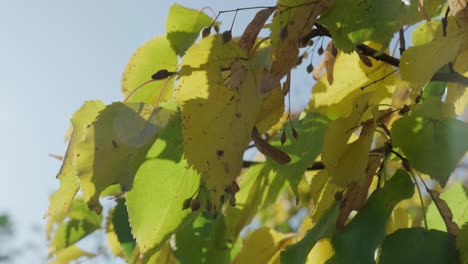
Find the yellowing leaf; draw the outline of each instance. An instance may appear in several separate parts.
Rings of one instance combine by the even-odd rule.
[[[443,66],[454,59],[461,47],[463,43],[467,41],[466,34],[460,33],[458,34],[449,36],[442,38],[435,39],[431,42],[423,45],[408,48],[403,54],[400,61],[400,71],[402,79],[406,81],[422,84],[427,83],[438,70]]]
[[[255,125],[257,129],[261,134],[266,132],[274,125],[279,121],[284,111],[284,97],[280,86],[278,85],[273,90],[267,97],[263,99],[262,106],[257,116]]]
[[[468,104],[468,86],[465,86],[458,83],[449,82],[447,85],[447,93],[445,102],[448,104],[453,104],[455,108],[456,115],[461,115],[464,111]],[[464,47],[455,58],[453,65],[454,70],[459,73],[468,78],[468,46],[466,43]]]
[[[267,227],[263,227],[258,229],[248,236],[244,241],[243,246],[241,251],[234,261],[233,263],[239,264],[246,263],[275,263],[273,257],[279,252],[286,246],[288,245],[288,239],[285,235]]]
[[[96,256],[96,254],[85,251],[81,249],[77,246],[75,245],[71,245],[73,246],[68,247],[57,252],[55,256],[55,261],[52,263],[59,264],[66,264],[70,263],[74,260],[77,260],[83,258],[81,257],[85,257],[88,259]]]
[[[45,217],[53,217],[61,215],[65,215],[69,207],[79,188],[79,182],[75,168],[73,165],[76,155],[77,150],[76,148],[78,144],[86,135],[86,127],[92,123],[96,118],[98,112],[104,108],[104,104],[100,101],[86,101],[83,105],[72,117],[71,120],[73,127],[68,148],[59,173],[57,177],[60,181],[60,188],[50,196],[49,201],[50,201],[48,210]],[[50,228],[49,226],[47,233],[50,233]]]
[[[329,84],[326,76],[322,77],[315,85],[312,90],[311,100],[308,106],[308,111],[318,112],[327,116],[333,119],[350,115],[354,108],[353,103],[354,99],[368,93],[373,93],[368,104],[377,104],[381,102],[383,98],[389,97],[393,87],[395,78],[392,74],[380,82],[370,85],[363,90],[360,88],[368,84],[389,74],[393,71],[393,67],[385,63],[371,59],[373,66],[369,67],[363,64],[357,53],[347,54],[340,51],[336,58],[334,69],[334,80],[332,85]]]
[[[158,71],[164,69],[173,72],[177,69],[177,57],[175,53],[172,49],[170,43],[165,36],[159,36],[150,40],[137,49],[130,59],[126,67],[122,77],[121,89],[125,98],[129,97],[127,102],[144,102],[152,105],[156,103],[161,92],[163,92],[160,99],[163,101],[172,97],[173,91],[173,79],[168,79],[156,81],[146,84],[137,91],[133,91],[145,82],[151,80],[151,76]]]
[[[193,166],[201,175],[204,183],[209,192],[209,200],[219,209],[220,199],[225,187],[231,184],[241,171],[243,153],[250,140],[250,136],[263,99],[258,91],[254,72],[250,69],[248,64],[243,66],[248,70],[243,80],[237,88],[229,89],[225,84],[235,70],[223,70],[229,67],[236,58],[245,56],[244,52],[232,41],[224,44],[220,36],[209,36],[190,48],[183,59],[177,88],[175,93],[177,102],[182,109],[185,153],[189,164]]]
[[[142,103],[127,104],[115,103],[106,107],[98,116],[96,121],[87,127],[81,140],[77,145],[75,153],[75,163],[78,174],[83,195],[89,207],[100,213],[101,206],[98,200],[100,193],[108,187],[117,183],[121,185],[122,191],[127,191],[132,188],[134,175],[145,158],[147,152],[153,143],[159,131],[166,126],[175,113],[174,111],[161,108],[154,109],[150,106]]]
[[[334,251],[329,239],[328,238],[324,238],[324,239],[319,240],[312,249],[307,257],[307,264],[324,264],[334,253]]]
[[[405,228],[409,228],[411,225],[411,219],[409,216],[407,211],[401,207],[396,207],[392,213],[392,214],[389,219],[386,226],[386,234],[390,234],[398,230],[399,229]]]

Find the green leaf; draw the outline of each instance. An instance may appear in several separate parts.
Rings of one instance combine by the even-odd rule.
[[[308,167],[313,164],[322,150],[323,144],[323,140],[328,123],[327,119],[317,114],[309,113],[304,118],[299,121],[295,121],[292,123],[294,128],[298,134],[298,138],[294,139],[290,130],[288,136],[289,140],[282,147],[279,139],[272,141],[271,144],[279,148],[288,154],[291,158],[291,163],[280,165],[269,158],[267,162],[277,171],[279,177],[286,177],[296,196],[298,196],[298,185]],[[285,125],[285,129],[287,129],[289,125]]]
[[[50,196],[49,200],[50,202],[46,217],[52,217],[57,218],[57,220],[63,219],[69,207],[79,188],[79,182],[76,170],[73,164],[76,156],[77,146],[82,138],[86,136],[87,128],[96,118],[99,112],[104,108],[104,104],[100,101],[96,100],[97,101],[88,101],[84,103],[82,107],[73,114],[71,120],[73,127],[73,131],[71,135],[68,147],[60,171],[57,176],[60,181],[60,187]],[[46,233],[49,235],[53,224],[55,221],[50,218]]]
[[[216,219],[212,219],[212,217],[207,215],[201,215],[190,224],[184,227],[176,233],[176,245],[177,249],[175,253],[181,264],[190,263],[214,263],[218,264],[227,263],[231,263],[230,256],[230,247],[231,245],[229,233],[226,228],[224,217],[221,213]]]
[[[403,80],[419,84],[426,84],[440,68],[453,60],[461,48],[462,44],[466,42],[466,36],[462,33],[457,34],[435,39],[431,42],[423,45],[411,47],[406,50],[403,54],[400,61],[400,71],[402,79]],[[432,56],[428,56],[428,54],[432,54]]]
[[[386,237],[382,245],[379,260],[379,264],[408,263],[441,264],[459,263],[454,241],[449,235],[448,233],[435,230],[426,230],[421,227],[414,227],[416,228],[400,229]]]
[[[336,229],[335,223],[339,212],[339,207],[337,203],[333,204],[314,226],[313,228],[309,230],[302,240],[295,244],[287,247],[281,254],[280,258],[282,263],[288,263],[301,264],[305,262],[309,253],[317,242],[319,240],[323,238],[331,237],[335,233]]]
[[[97,255],[94,253],[87,252],[74,245],[71,246],[58,251],[55,255],[55,258],[54,263],[59,264],[66,264],[70,263],[74,260],[76,260],[85,257],[89,260],[89,259],[94,257]]]
[[[422,96],[422,100],[424,100],[428,98],[429,97],[437,97],[441,100],[444,94],[447,83],[446,82],[430,81],[425,87]]]
[[[69,219],[66,221],[60,224],[55,232],[51,243],[49,246],[51,252],[57,251],[68,247],[74,244],[86,236],[93,232],[99,228],[102,220],[102,216],[93,211],[89,210],[85,202],[81,199],[75,199],[72,204],[72,208],[70,208]]]
[[[117,236],[118,240],[123,252],[127,257],[131,257],[133,253],[135,246],[136,242],[132,235],[129,220],[127,209],[125,205],[125,199],[118,199],[117,204],[113,211],[112,216],[112,222],[114,230]]]
[[[171,6],[166,23],[166,27],[167,37],[170,42],[173,49],[179,56],[183,56],[187,50],[196,40],[200,34],[202,28],[212,25],[213,19],[201,11],[184,7],[176,3]]]
[[[178,60],[177,56],[171,47],[169,40],[164,36],[158,36],[145,43],[136,50],[130,59],[126,67],[122,77],[121,89],[125,98],[128,98],[127,102],[142,102],[153,105],[158,101],[159,96],[161,102],[173,97],[173,78],[164,80],[154,81],[145,85],[133,93],[133,91],[145,82],[151,80],[151,76],[158,71],[164,69],[172,72],[176,72]],[[133,94],[129,97],[129,96],[132,92]]]
[[[468,264],[468,222],[462,226],[460,233],[457,235],[456,242],[456,246],[459,252],[460,256],[460,260],[462,264]]]
[[[132,187],[134,175],[145,158],[146,154],[156,138],[161,129],[165,127],[174,115],[174,111],[161,108],[154,109],[150,106],[143,103],[133,103],[128,105],[121,103],[113,103],[100,112],[96,121],[86,128],[85,135],[77,145],[75,152],[75,163],[84,197],[89,207],[100,213],[102,208],[98,200],[100,193],[108,187],[116,183],[120,184],[122,191],[129,191]]]
[[[451,211],[453,216],[453,221],[460,226],[464,223],[468,221],[468,196],[465,192],[463,186],[460,182],[456,182],[447,190],[440,194],[440,198],[445,200]],[[431,203],[428,208],[426,217],[428,225],[431,229],[435,229],[443,231],[446,231],[446,226],[435,204]]]
[[[423,19],[419,11],[417,1],[413,0],[407,5],[400,1],[384,1],[374,0],[366,1],[342,0],[336,2],[326,13],[321,16],[318,22],[324,25],[330,30],[336,47],[347,53],[351,53],[357,45],[370,40],[380,43],[383,47],[387,47],[395,32],[399,30],[404,25],[411,25]],[[440,4],[438,0],[430,0],[423,3],[426,12],[430,17],[434,14]]]
[[[401,149],[414,168],[429,175],[444,187],[450,175],[468,149],[468,124],[453,118],[455,115],[452,107],[441,102],[436,98],[429,98],[421,104],[418,104],[414,109],[413,113],[398,120],[394,123],[391,132],[393,145]]]
[[[374,263],[374,254],[376,249],[384,239],[385,235],[385,227],[388,219],[395,205],[402,200],[412,197],[414,190],[414,186],[407,172],[403,170],[398,170],[392,178],[386,182],[383,189],[377,189],[369,198],[366,204],[344,229],[336,233],[332,240],[332,244],[336,253],[327,263]]]
[[[195,215],[188,210],[182,210],[183,201],[194,193],[199,185],[200,177],[192,170],[187,168],[187,163],[182,157],[183,150],[182,145],[182,133],[180,116],[171,120],[166,129],[163,130],[147,155],[147,159],[140,167],[135,177],[132,190],[127,193],[127,208],[132,232],[144,257],[149,257],[162,247],[172,234],[185,223],[192,220]]]

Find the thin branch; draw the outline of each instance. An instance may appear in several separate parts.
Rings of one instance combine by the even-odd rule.
[[[400,28],[399,33],[399,39],[400,47],[399,49],[400,53],[400,57],[406,49],[405,40],[404,32],[403,28]]]

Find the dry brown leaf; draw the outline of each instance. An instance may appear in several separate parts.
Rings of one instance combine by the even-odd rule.
[[[438,210],[447,228],[447,232],[452,235],[455,236],[459,233],[460,229],[457,224],[453,221],[453,215],[450,209],[445,200],[444,200],[440,198],[440,194],[439,192],[434,190],[428,189],[427,191],[430,193],[434,203],[435,203]]]
[[[263,9],[258,12],[257,13],[254,18],[249,24],[244,31],[238,43],[239,46],[248,54],[249,54],[257,38],[259,33],[263,27],[267,20],[276,9],[276,7],[271,7],[269,8]]]
[[[359,57],[361,61],[365,66],[369,67],[369,68],[373,66],[373,64],[371,60],[365,55],[363,54],[361,50],[357,49],[355,49],[355,50]]]
[[[280,164],[284,164],[288,163],[292,160],[291,159],[288,154],[287,154],[281,150],[271,145],[261,137],[256,127],[254,127],[251,136],[254,143],[258,150],[263,154],[268,157],[269,157],[275,161]]]
[[[455,18],[458,24],[466,31],[468,31],[468,1],[466,0],[448,0],[448,4],[451,12]]]
[[[323,71],[325,68],[325,60],[322,60],[319,65],[316,66],[313,71],[313,76],[314,80],[318,81],[322,76],[323,72]]]
[[[279,42],[274,51],[275,59],[272,65],[270,72],[264,76],[260,86],[260,91],[264,93],[268,92],[274,88],[277,82],[279,82],[296,64],[297,57],[299,52],[300,40],[306,35],[307,35],[315,22],[317,17],[334,4],[334,0],[320,0],[293,10],[295,12],[288,17],[288,25],[295,25],[292,27],[288,27],[288,33],[286,37]]]
[[[333,83],[333,71],[336,59],[336,58],[332,51],[333,47],[333,42],[329,42],[325,51],[324,57],[325,57],[324,61],[327,74],[327,80],[330,85],[334,84]]]
[[[284,96],[285,96],[289,93],[290,89],[291,72],[291,70],[287,75],[286,81],[283,84],[282,91]]]

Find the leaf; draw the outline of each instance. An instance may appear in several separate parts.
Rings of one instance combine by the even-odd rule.
[[[367,104],[366,100],[370,95],[367,96],[358,98],[355,103],[355,111],[349,116],[345,118],[341,118],[331,122],[325,135],[325,140],[322,155],[323,162],[328,173],[335,184],[344,187],[353,182],[362,183],[365,178],[365,172],[368,161],[368,155],[372,142],[374,132],[376,128],[376,123],[372,122],[363,126],[358,139],[351,143],[347,143],[351,135],[354,128],[367,108]]]
[[[134,247],[135,249],[136,242],[132,234],[127,209],[125,205],[125,199],[117,199],[117,204],[112,213],[112,217],[111,219],[113,228],[118,240],[118,242],[125,256],[129,258],[133,255]]]
[[[385,63],[369,58],[372,62],[373,66],[369,67],[363,64],[357,53],[347,54],[340,51],[337,55],[333,70],[334,74],[334,80],[331,86],[324,75],[314,86],[312,90],[311,100],[308,106],[308,111],[312,111],[320,113],[332,119],[348,116],[353,112],[353,101],[360,96],[367,96],[364,94],[372,93],[368,104],[378,104],[385,98],[389,97],[394,88],[395,76],[391,75],[382,80],[363,89],[360,88],[369,84],[389,74],[393,71],[393,67]]]
[[[90,234],[99,228],[103,217],[88,209],[85,203],[82,199],[74,199],[72,206],[73,207],[68,215],[69,219],[59,225],[54,234],[54,236],[49,246],[51,252],[57,252],[74,244],[86,236]]]
[[[153,74],[160,70],[166,70],[172,72],[176,71],[177,67],[177,57],[175,53],[172,49],[168,40],[165,36],[158,36],[146,42],[135,51],[131,57],[124,71],[122,78],[121,89],[125,98],[128,98],[127,102],[134,103],[142,102],[153,105],[158,101],[158,96],[163,101],[172,97],[173,89],[173,79],[165,79],[157,81],[153,81],[143,86],[137,91],[134,90],[144,83],[150,80]]]
[[[136,171],[144,160],[147,152],[153,143],[161,129],[165,127],[174,115],[174,111],[161,108],[154,109],[150,106],[143,103],[124,104],[120,103],[113,103],[100,112],[95,122],[88,126],[76,148],[75,155],[75,164],[84,198],[90,207],[100,213],[102,208],[98,200],[100,193],[108,187],[116,183],[120,184],[123,192],[131,189]]]
[[[281,263],[305,263],[307,257],[314,246],[320,239],[330,237],[335,233],[335,222],[338,215],[339,209],[338,204],[334,203],[327,211],[314,226],[313,228],[309,230],[305,236],[297,243],[287,247],[281,254]]]
[[[183,56],[190,46],[195,42],[203,28],[209,26],[213,23],[213,19],[207,15],[202,11],[197,10],[184,7],[176,3],[174,3],[170,8],[165,27],[167,33],[167,37],[173,49],[179,56]]]
[[[186,198],[192,196],[199,185],[200,177],[192,170],[187,168],[187,162],[181,157],[183,152],[181,121],[179,117],[171,120],[166,128],[162,132],[146,156],[147,160],[141,165],[135,177],[133,187],[126,195],[127,201],[126,203],[131,227],[143,257],[148,258],[161,248],[170,236],[184,224],[190,222],[196,215],[187,210],[181,210],[183,202]]]
[[[453,240],[447,233],[435,230],[425,230],[419,226],[414,228],[400,229],[386,237],[382,245],[379,260],[379,264],[396,263],[408,263],[443,264],[459,263],[457,259],[457,254]]]
[[[333,248],[330,242],[330,239],[326,238],[325,238],[318,241],[317,242],[307,257],[307,264],[324,264],[334,253]]]
[[[402,79],[403,80],[420,84],[424,84],[428,82],[437,71],[443,66],[453,60],[459,51],[462,45],[466,40],[465,34],[460,33],[455,35],[450,35],[444,38],[438,38],[429,43],[422,45],[408,48],[403,54],[400,61],[400,71]],[[427,54],[437,54],[434,56],[427,56]]]
[[[335,193],[341,190],[341,188],[332,182],[332,181],[328,176],[326,170],[319,172],[316,177],[322,178],[321,174],[322,175],[327,175],[327,181],[325,185],[322,189],[320,195],[317,199],[314,206],[312,213],[311,212],[310,217],[313,223],[317,223],[323,216],[325,212],[327,212],[328,208],[337,202],[335,198]]]
[[[456,116],[462,115],[468,104],[468,87],[457,83],[450,82],[447,86],[447,93],[445,101],[448,104],[453,104],[455,108]],[[464,45],[466,46],[460,51],[456,57],[453,62],[453,69],[457,72],[461,74],[466,77],[468,77],[468,66],[466,62],[468,59],[468,45]]]
[[[399,30],[404,25],[411,25],[423,19],[418,9],[418,4],[414,1],[410,1],[410,5],[406,5],[399,1],[388,1],[382,2],[377,0],[363,1],[343,0],[337,2],[324,14],[319,18],[318,23],[322,24],[328,28],[337,47],[347,53],[351,53],[357,45],[370,40],[379,43],[384,47],[388,47],[389,43],[395,32]],[[430,7],[425,10],[430,17],[434,14],[440,4],[440,1],[424,1],[424,6]]]
[[[177,264],[179,263],[172,250],[169,242],[167,242],[162,249],[157,252],[152,256],[149,258],[147,262],[144,262],[144,264]],[[136,264],[143,264],[143,262],[138,262],[138,260]]]
[[[280,119],[283,114],[284,110],[284,98],[281,86],[277,85],[272,91],[272,92],[263,99],[261,107],[255,121],[255,126],[258,130],[260,134],[267,132],[272,126],[279,122]]]
[[[185,154],[189,164],[202,176],[203,182],[208,191],[208,196],[213,205],[219,208],[220,198],[225,187],[232,183],[239,174],[242,166],[242,159],[244,151],[250,141],[250,136],[263,99],[256,87],[254,69],[249,69],[239,87],[232,89],[227,88],[224,83],[229,80],[229,73],[223,77],[223,68],[229,67],[235,58],[246,57],[244,53],[233,41],[223,44],[219,36],[209,36],[190,48],[183,58],[178,85],[175,95],[178,104],[182,109]],[[249,60],[245,66],[249,68]]]
[[[428,206],[426,219],[427,217],[428,226],[433,229],[444,231],[446,230],[455,236],[458,231],[458,226],[461,226],[463,223],[468,222],[468,196],[465,192],[463,186],[460,182],[456,182],[449,189],[440,194],[440,198]],[[437,208],[435,202],[443,211],[443,215],[442,217]],[[439,194],[435,191],[431,191],[432,195],[438,197]],[[450,232],[447,228],[451,228]]]
[[[71,119],[73,130],[71,134],[69,143],[65,157],[57,177],[60,181],[60,187],[49,197],[49,207],[45,217],[55,217],[63,219],[69,207],[79,188],[79,182],[76,170],[73,165],[76,155],[76,148],[78,144],[86,134],[86,126],[92,123],[96,118],[98,112],[104,108],[104,104],[100,101],[86,101],[81,108],[74,113]],[[50,226],[46,232],[48,237],[50,235],[51,227],[54,223],[54,219],[49,219]]]
[[[412,220],[406,210],[399,206],[397,206],[393,211],[386,226],[386,234],[390,234],[400,229],[407,228],[411,227],[412,221]]]
[[[334,56],[332,50],[334,46],[332,41],[330,41],[327,46],[324,56],[325,66],[327,73],[327,80],[329,85],[332,85],[334,80],[334,67],[336,59],[335,54]]]
[[[233,262],[234,264],[249,263],[274,263],[275,257],[286,246],[291,243],[291,238],[270,228],[266,227],[261,227],[249,235],[244,241],[242,249]]]
[[[458,25],[460,25],[466,32],[468,29],[468,3],[462,1],[450,0],[448,0],[448,5],[452,13],[456,20]]]
[[[456,242],[456,246],[459,252],[461,264],[467,264],[468,262],[468,222],[462,226],[460,233],[457,235]]]
[[[283,6],[285,8],[279,8],[279,12],[275,15],[272,21],[270,39],[271,39],[273,55],[273,63],[268,73],[262,79],[260,83],[260,90],[263,92],[271,91],[275,86],[291,69],[296,63],[300,45],[300,40],[307,35],[315,22],[317,17],[325,10],[332,5],[334,1],[328,0],[322,0],[309,4],[303,0],[298,0],[292,1],[282,0],[277,2],[279,6]],[[288,32],[286,38],[280,38],[281,29],[285,27]],[[286,6],[300,6],[300,8],[289,8]]]
[[[335,255],[326,263],[374,263],[374,254],[376,249],[384,239],[385,235],[385,226],[390,215],[395,205],[402,200],[412,197],[414,190],[414,186],[407,172],[399,169],[395,174],[385,185],[383,189],[376,190],[369,198],[366,204],[344,229],[336,234],[332,239],[332,243],[335,250]]]
[[[264,27],[265,23],[271,15],[276,9],[276,7],[270,7],[261,10],[257,12],[253,20],[249,24],[244,31],[237,44],[248,54],[250,54],[253,47],[262,28]]]
[[[453,118],[455,114],[452,107],[441,102],[436,98],[428,98],[424,103],[416,105],[412,114],[403,117],[394,123],[391,132],[393,145],[401,149],[412,166],[423,173],[429,174],[431,178],[436,180],[444,187],[450,175],[468,149],[468,141],[464,140],[468,137],[468,126],[467,124]]]
[[[85,251],[74,245],[71,246],[63,249],[57,252],[55,256],[55,260],[54,263],[59,264],[67,264],[72,262],[72,260],[76,260],[85,257],[88,259],[92,258],[96,256],[96,254]]]
[[[214,263],[218,264],[227,263],[231,263],[230,256],[230,243],[231,245],[229,234],[226,229],[224,217],[221,213],[215,220],[210,216],[201,215],[192,223],[185,226],[179,231],[176,234],[176,249],[175,254],[180,262],[181,263]]]

